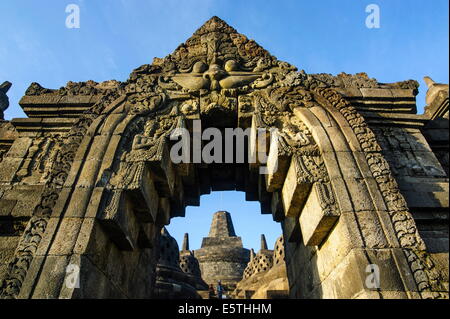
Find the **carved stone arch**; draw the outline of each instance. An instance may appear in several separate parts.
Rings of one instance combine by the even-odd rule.
[[[361,264],[382,266],[381,272],[386,273],[394,271],[396,275],[386,280],[391,286],[367,291],[359,296],[402,297],[414,298],[419,295],[424,298],[441,296],[438,291],[445,289],[438,283],[440,276],[432,266],[427,268],[427,263],[433,264],[431,256],[426,253],[425,246],[412,217],[385,160],[375,137],[362,116],[337,92],[329,88],[313,87],[310,92],[314,98],[308,100],[308,104],[304,103],[304,96],[300,94],[296,102],[293,96],[289,97],[291,110],[310,130],[320,149],[333,189],[338,190],[337,196],[339,223],[344,224],[349,233],[349,252],[354,248]],[[288,243],[305,236],[304,232],[295,225],[298,221],[287,220],[291,217],[288,213],[283,226]],[[340,291],[333,290],[319,297],[339,297]],[[333,223],[327,227],[327,236],[333,236]],[[299,287],[307,288],[300,283],[307,277],[315,277],[308,274],[297,281]],[[287,91],[307,91],[306,87],[298,87]],[[305,289],[297,296],[306,297],[315,296],[306,294]],[[326,238],[331,241],[339,241],[335,238]],[[304,240],[303,245],[307,246],[308,242]],[[322,237],[317,243],[322,243]]]
[[[419,233],[417,225],[410,212],[406,201],[401,192],[386,160],[381,152],[381,148],[374,134],[361,114],[343,97],[337,92],[330,88],[315,87],[313,91],[328,102],[324,104],[328,112],[340,126],[354,156],[355,161],[367,185],[368,194],[374,205],[374,216],[378,225],[379,233],[383,233],[384,240],[382,245],[378,242],[373,242],[375,248],[389,247],[397,265],[397,271],[403,283],[403,287],[408,298],[440,298],[445,297],[443,279],[437,268],[432,256],[428,253],[424,242]],[[370,236],[365,235],[365,238],[370,240]]]
[[[103,94],[101,100],[80,116],[63,140],[43,193],[22,237],[1,290],[2,297],[39,298],[151,297],[154,286],[160,229],[176,216],[184,216],[185,205],[199,205],[199,197],[212,189],[210,181],[201,180],[197,171],[211,169],[203,163],[173,164],[169,157],[170,144],[167,137],[176,127],[191,127],[193,119],[222,127],[264,129],[276,128],[278,133],[265,135],[267,148],[251,142],[251,154],[262,154],[269,150],[268,162],[244,163],[237,174],[234,189],[246,191],[247,200],[260,200],[262,213],[270,213],[282,225],[291,297],[314,298],[402,298],[437,297],[445,290],[422,241],[412,218],[373,133],[363,118],[330,84],[278,60],[253,41],[249,40],[215,16],[170,55],[134,70],[128,80]],[[80,289],[67,283],[70,265],[79,267]],[[35,83],[29,90],[29,94],[52,94]],[[77,94],[77,86],[72,84],[63,90]],[[270,171],[265,175],[257,173],[264,163]]]
[[[103,113],[108,105],[113,105],[120,102],[120,87],[105,90],[97,103],[81,116],[77,120],[71,128],[58,142],[59,144],[55,147],[56,153],[41,195],[41,199],[36,206],[31,208],[33,213],[18,244],[13,261],[9,264],[7,276],[3,281],[0,292],[2,298],[32,298],[32,294],[36,287],[41,269],[48,255],[50,239],[55,235],[55,229],[59,223],[61,207],[56,206],[58,202],[67,198],[64,187],[70,172],[77,163],[76,153],[81,149],[86,148],[86,145],[82,145],[83,138],[86,134],[91,135],[93,129],[97,127],[96,123],[101,122],[104,117]],[[45,90],[36,83],[32,83],[31,87],[36,87],[40,90]]]

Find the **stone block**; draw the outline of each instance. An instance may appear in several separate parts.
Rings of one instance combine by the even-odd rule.
[[[335,90],[345,97],[353,99],[360,98],[362,98],[362,94],[359,88],[353,87],[345,87],[347,88],[341,87],[337,87],[333,89]]]
[[[355,133],[354,129],[349,126],[348,122],[347,121],[347,125],[340,125],[340,129],[346,138],[347,144],[349,148],[348,150],[354,152],[362,152],[361,144],[360,143],[355,134]]]
[[[56,231],[56,235],[50,246],[49,255],[68,255],[72,253],[82,225],[83,218],[77,218],[67,217],[61,219],[59,226]]]
[[[76,254],[87,256],[99,269],[106,270],[110,256],[114,250],[118,250],[117,246],[111,241],[109,235],[99,221],[93,218],[85,218],[81,227],[80,234],[75,245],[74,252]]]
[[[328,111],[326,110],[321,106],[314,106],[310,108],[309,109],[316,117],[321,124],[325,129],[328,133],[332,127],[337,127],[334,125],[336,125],[335,121],[331,117]]]
[[[265,175],[266,181],[267,191],[272,192],[281,189],[283,185],[291,160],[291,157],[282,153],[280,149],[273,147],[274,143],[271,143],[269,154],[267,160],[267,165],[268,174]]]
[[[76,186],[81,187],[92,188],[96,186],[95,184],[100,167],[102,163],[102,161],[94,159],[89,159],[91,160],[85,160],[82,167],[81,172],[79,172],[78,180]],[[65,183],[65,186],[67,186],[67,183]]]
[[[393,98],[392,91],[389,89],[375,88],[360,88],[360,90],[363,96],[363,98],[368,99],[383,99],[390,100]]]
[[[105,199],[107,195],[107,190],[103,187],[95,187],[92,192],[86,211],[85,217],[90,218],[95,218],[101,214],[105,208]]]
[[[414,100],[415,102],[416,95],[413,89],[390,89],[391,93],[393,98],[397,99],[401,99],[403,100],[407,99]]]
[[[338,151],[336,152],[335,152],[340,170],[344,178],[352,177],[357,179],[362,177],[357,164],[353,155],[353,152],[345,151]]]
[[[313,187],[300,214],[299,222],[304,246],[316,246],[320,244],[329,233],[339,217],[339,212],[331,208],[326,208],[325,210],[320,187],[327,187],[316,183]]]
[[[156,220],[156,224],[160,226],[161,227],[170,223],[170,201],[166,198],[160,198],[159,200],[158,213]]]
[[[282,201],[284,209],[285,216],[290,217],[296,218],[299,214],[303,206],[313,184],[305,183],[298,183],[298,176],[300,169],[299,165],[293,157],[282,189]]]
[[[271,208],[272,215],[274,220],[275,221],[279,222],[283,220],[284,216],[283,206],[281,198],[281,193],[280,191],[276,191],[272,193]]]
[[[23,158],[15,158],[5,157],[0,163],[0,183],[11,183],[16,174],[16,173],[24,160]]]
[[[84,217],[89,206],[89,202],[93,191],[93,188],[76,187],[73,189],[64,188],[62,192],[62,196],[58,199],[57,206],[61,205],[63,210],[62,211],[65,217],[73,217],[82,218]],[[68,198],[69,201],[66,205],[64,197],[66,193],[70,194]],[[55,217],[59,213],[54,209]]]
[[[41,185],[17,185],[11,189],[6,191],[2,199],[17,200],[17,202],[12,211],[11,214],[14,217],[29,217],[33,214],[35,207],[40,203],[43,186]]]
[[[15,158],[22,158],[26,157],[28,150],[32,143],[33,142],[32,138],[28,137],[20,137],[16,139],[15,139],[13,144],[11,146],[7,154],[8,157]]]
[[[25,280],[25,287],[22,287],[19,298],[26,298],[25,294],[26,292],[30,293],[28,298],[43,299],[57,299],[59,296],[61,288],[65,284],[66,274],[66,267],[68,266],[70,257],[66,255],[61,255],[57,256],[35,256],[26,277],[33,274],[40,274],[36,277],[35,288],[29,287],[27,286],[32,282]],[[38,268],[42,265],[42,269],[40,273],[38,272]]]
[[[130,200],[133,204],[134,210],[138,217],[142,222],[153,222],[157,219],[159,201],[159,197],[155,187],[153,179],[152,179],[150,170],[146,168],[143,173],[139,188],[127,190],[126,192]]]
[[[350,194],[353,205],[353,212],[366,211],[371,211],[375,209],[373,202],[366,183],[365,179],[359,178],[354,178],[349,177],[345,181],[346,186]]]
[[[123,121],[126,115],[125,113],[116,113],[112,114],[109,114],[106,118],[100,130],[99,134],[105,136],[110,135],[114,132],[117,125]]]
[[[139,232],[139,224],[133,210],[133,205],[123,192],[118,191],[112,195],[111,203],[100,218],[101,223],[105,228],[105,229],[112,241],[116,243],[121,250],[133,250],[136,248],[136,244]]]
[[[17,202],[17,200],[0,199],[0,217],[3,217],[10,216],[13,210],[13,209]],[[0,259],[1,261],[1,257]]]
[[[388,241],[385,235],[384,230],[380,222],[379,214],[388,214],[384,211],[363,211],[354,213],[355,218],[358,224],[361,235],[364,241],[366,247],[371,248],[386,248],[390,246]]]
[[[286,242],[290,242],[297,243],[301,241],[300,224],[299,226],[298,218],[289,217],[285,217],[283,221],[282,222],[283,235],[286,240]]]
[[[64,299],[68,298],[72,299],[91,298],[97,299],[112,298],[119,299],[127,297],[121,289],[113,284],[105,274],[98,268],[85,256],[75,256],[77,255],[71,257],[70,263],[79,267],[79,288],[72,288],[67,285],[63,285],[60,291],[59,298]]]

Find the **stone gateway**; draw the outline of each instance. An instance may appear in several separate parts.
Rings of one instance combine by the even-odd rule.
[[[118,81],[69,83],[60,89],[49,89],[32,82],[19,103],[28,117],[0,121],[0,297],[5,298],[153,298],[164,280],[157,280],[160,244],[163,228],[173,217],[184,216],[186,206],[199,206],[200,196],[218,190],[245,191],[247,201],[260,201],[262,214],[272,214],[275,221],[281,224],[290,298],[448,298],[448,158],[448,85],[436,83],[428,77],[427,107],[423,115],[416,114],[417,81],[410,80],[394,83],[381,83],[365,74],[308,74],[275,57],[217,17],[212,17],[171,54],[135,69],[124,83]],[[259,174],[260,163],[173,163],[169,156],[172,142],[168,136],[178,127],[193,131],[193,120],[200,120],[203,128],[277,129],[277,141],[267,141],[265,149],[252,142],[248,146],[250,154],[268,152],[267,167],[278,166],[267,174]],[[376,286],[366,286],[368,265],[377,265],[380,280]],[[66,269],[79,269],[79,285],[66,285]],[[0,90],[0,115],[8,105],[5,93],[11,84],[5,83]]]

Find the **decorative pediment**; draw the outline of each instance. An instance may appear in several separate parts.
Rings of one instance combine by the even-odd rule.
[[[296,70],[293,66],[278,60],[254,41],[241,34],[217,17],[213,17],[195,32],[186,42],[182,44],[171,54],[163,58],[154,58],[152,65],[144,65],[134,70],[130,76],[129,83],[141,82],[145,81],[154,83],[156,78],[159,87],[165,90],[182,91],[188,93],[199,93],[203,95],[213,91],[242,89],[247,90],[263,88],[271,84],[274,80],[283,78],[286,73]],[[283,76],[274,77],[274,73],[283,73]]]

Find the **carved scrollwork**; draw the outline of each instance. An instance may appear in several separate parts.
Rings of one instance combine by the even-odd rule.
[[[40,138],[34,139],[32,144],[29,148],[27,154],[18,171],[16,174],[16,180],[20,182],[27,178],[32,176],[36,172],[38,175],[40,182],[45,182],[48,177],[49,176],[52,164],[56,159],[59,148],[59,144],[60,142],[59,137],[52,137],[50,138]]]
[[[336,199],[331,183],[323,181],[316,183],[314,187],[318,195],[320,205],[324,215],[328,216],[337,214],[339,210],[338,209]]]
[[[239,108],[239,112],[243,114],[246,113],[250,113],[254,110],[253,103],[253,97],[250,95],[239,95],[238,100]]]
[[[22,236],[22,240],[20,241],[15,254],[14,259],[8,266],[8,275],[2,283],[0,287],[0,298],[14,298],[19,294],[22,283],[25,278],[27,271],[30,266],[35,253],[41,240],[47,225],[47,218],[35,216],[32,216]]]
[[[304,184],[323,183],[329,181],[327,172],[323,160],[321,156],[305,155],[297,155],[293,157],[298,163],[299,170],[297,174],[297,184]]]
[[[167,100],[167,96],[163,93],[159,94],[136,94],[129,96],[128,100],[131,105],[131,113],[134,114],[144,115],[162,108]]]
[[[180,111],[185,115],[192,115],[197,113],[199,109],[199,102],[196,100],[190,100],[183,102],[180,107]]]
[[[206,96],[201,98],[200,110],[202,114],[208,114],[212,113],[217,110],[227,113],[233,113],[237,111],[237,99],[233,97],[229,97],[221,93],[213,92]]]

